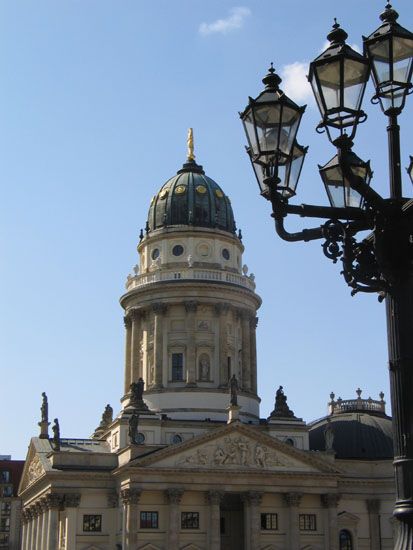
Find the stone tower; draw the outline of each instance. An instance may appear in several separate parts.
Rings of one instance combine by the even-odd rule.
[[[256,334],[256,313],[262,301],[256,293],[253,274],[248,276],[242,258],[244,247],[236,231],[233,213],[230,201],[218,184],[206,175],[202,167],[195,162],[193,153],[190,149],[187,161],[174,177],[169,179],[151,201],[145,233],[141,232],[141,238],[138,247],[139,260],[134,276],[128,276],[126,291],[120,301],[125,311],[126,343],[124,395],[121,402],[124,410],[128,408],[131,398],[130,385],[142,378],[145,382],[144,400],[151,411],[164,414],[173,419],[212,420],[226,420],[229,401],[228,388],[230,376],[235,375],[239,385],[238,400],[241,421],[254,423],[259,421],[259,398],[257,393]]]

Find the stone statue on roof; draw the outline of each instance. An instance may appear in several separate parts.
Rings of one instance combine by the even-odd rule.
[[[295,417],[294,413],[289,407],[287,403],[287,397],[284,392],[283,387],[281,384],[276,392],[274,409],[271,413],[270,418],[279,417],[290,418]]]

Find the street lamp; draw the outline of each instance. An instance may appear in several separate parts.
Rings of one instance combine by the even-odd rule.
[[[289,242],[322,239],[324,254],[334,262],[342,260],[342,273],[353,294],[360,292],[378,293],[380,301],[385,300],[387,317],[390,383],[393,416],[394,464],[396,483],[396,501],[394,511],[398,526],[395,545],[398,550],[411,550],[413,546],[413,400],[411,396],[413,389],[413,198],[403,197],[400,161],[400,134],[397,118],[403,110],[407,96],[412,92],[413,50],[413,34],[397,24],[398,14],[388,3],[381,15],[381,26],[364,40],[364,55],[360,54],[346,44],[347,33],[335,22],[328,36],[330,43],[327,49],[310,64],[309,78],[322,119],[317,128],[318,132],[326,131],[329,140],[337,148],[337,154],[319,169],[331,206],[289,204],[289,199],[294,196],[307,149],[297,144],[296,137],[304,109],[297,106],[280,89],[281,80],[272,67],[264,80],[265,90],[240,113],[247,136],[247,149],[262,195],[271,202],[276,231],[281,238]],[[351,150],[358,125],[367,119],[361,108],[364,91],[371,74],[375,89],[373,103],[380,103],[382,111],[388,118],[389,183],[390,197],[385,199],[369,186],[372,175],[369,162],[364,162]],[[285,220],[290,214],[326,220],[322,225],[292,233],[285,228]],[[413,156],[407,171],[413,183]],[[357,241],[357,235],[368,230],[368,236]]]

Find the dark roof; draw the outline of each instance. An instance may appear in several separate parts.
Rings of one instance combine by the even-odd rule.
[[[363,459],[374,460],[389,459],[393,458],[392,427],[391,418],[384,414],[377,414],[365,412],[350,412],[346,413],[334,414],[314,422],[310,428],[309,434],[311,450],[325,451],[324,429],[329,421],[334,432],[333,447],[338,459]]]
[[[170,226],[180,226],[184,225],[202,227],[216,228],[234,234],[236,228],[232,208],[229,199],[215,181],[205,175],[203,168],[194,161],[188,161],[178,172],[163,185],[157,195],[153,197],[148,214],[148,231]]]

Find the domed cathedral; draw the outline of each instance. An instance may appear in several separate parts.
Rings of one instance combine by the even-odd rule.
[[[243,263],[244,248],[236,229],[230,199],[195,161],[191,132],[187,161],[152,199],[145,230],[141,232],[138,248],[139,260],[120,300],[125,316],[125,361],[123,394],[118,415],[108,403],[90,439],[73,438],[61,433],[57,418],[50,429],[48,396],[43,392],[39,436],[31,439],[19,492],[22,502],[22,550],[376,550],[393,548],[391,511],[394,496],[390,420],[385,413],[385,400],[361,399],[361,389],[354,401],[331,397],[328,416],[308,425],[292,411],[282,385],[276,390],[274,409],[261,418],[257,392],[256,317],[261,301],[255,290],[254,277]],[[282,371],[274,370],[274,380],[282,381]]]
[[[138,244],[139,266],[134,276],[128,278],[126,294],[121,297],[121,304],[125,311],[126,345],[124,410],[130,405],[130,385],[142,378],[146,384],[145,401],[151,411],[160,412],[173,419],[212,420],[227,420],[229,382],[232,376],[236,377],[239,388],[238,396],[241,420],[255,423],[259,421],[259,399],[257,395],[256,330],[256,313],[262,301],[256,293],[253,275],[247,276],[247,267],[243,269],[241,233],[237,234],[230,200],[216,182],[207,176],[190,150],[187,161],[174,177],[169,179],[151,201],[145,233]]]

